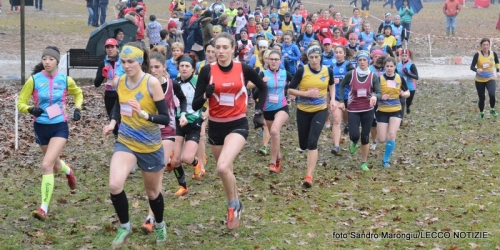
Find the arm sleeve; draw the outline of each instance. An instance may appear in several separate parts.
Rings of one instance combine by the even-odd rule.
[[[384,22],[383,22],[379,25],[378,30],[377,34],[378,32],[379,34],[382,33],[383,25],[384,27]]]
[[[122,122],[121,121],[120,106],[119,99],[117,96],[117,99],[113,107],[111,114],[111,119],[116,121],[118,123]]]
[[[245,64],[242,64],[243,72],[245,79],[246,82],[250,81],[256,85],[256,86],[259,90],[259,99],[257,103],[255,105],[255,109],[258,110],[262,110],[262,109],[267,97],[267,84],[263,82],[262,78],[259,77],[259,76],[254,69],[249,66]]]
[[[297,29],[297,28],[296,24],[292,22],[293,30],[294,31],[298,30]]]
[[[476,66],[478,61],[479,53],[476,53],[473,58],[471,64],[470,69],[475,72],[477,71],[477,67]]]
[[[496,68],[496,72],[500,72],[500,67],[499,69],[500,65],[499,60],[497,54],[494,52],[493,51],[494,56],[494,60]]]
[[[301,42],[303,38],[303,34],[299,35],[296,41],[296,45],[300,48],[301,47],[300,42]]]
[[[402,82],[401,89],[402,91],[406,91],[408,90],[407,83],[404,77],[400,77],[400,78]]]
[[[419,78],[418,72],[416,67],[415,64],[412,64],[410,68],[410,73],[411,73],[410,77],[416,80],[420,79]]]
[[[175,95],[178,99],[179,100],[181,113],[183,112],[187,112],[187,99],[181,88],[180,84],[177,81],[173,80],[172,79],[174,93]]]
[[[165,99],[161,99],[163,100],[155,101],[155,105],[158,111],[158,114],[149,114],[149,118],[148,119],[149,121],[157,124],[168,125],[170,121],[170,116],[169,118],[167,103],[166,105]]]
[[[24,113],[28,113],[28,109],[31,107],[28,104],[33,92],[34,88],[34,84],[33,77],[30,77],[26,82],[20,92],[17,106],[20,112]]]
[[[329,77],[329,81],[328,85],[334,85],[335,81],[334,83],[334,76],[332,68],[329,67],[328,70]]]
[[[345,76],[340,84],[339,93],[344,93],[345,89],[345,86],[350,84],[351,78],[352,80],[352,75],[353,71],[349,71]],[[344,101],[344,96],[345,95],[341,94],[339,96],[339,102],[343,103]]]
[[[194,97],[192,104],[192,109],[196,111],[201,109],[206,101],[204,98],[204,94],[206,89],[206,87],[209,83],[210,71],[210,65],[206,65],[200,70],[200,74],[199,74]]]
[[[296,72],[296,73],[293,77],[289,85],[289,88],[292,89],[296,89],[298,86],[301,80],[303,75],[304,69],[303,67],[299,67]]]
[[[81,108],[81,107],[83,103],[83,94],[81,88],[78,87],[75,82],[71,77],[68,77],[68,92],[69,94],[74,96],[74,101],[76,109],[77,108]]]
[[[101,62],[98,67],[95,78],[94,82],[94,86],[97,87],[98,87],[102,84],[105,79],[103,75],[102,74],[102,70],[104,67],[104,61],[101,61]]]
[[[377,100],[380,100],[382,96],[381,88],[380,83],[379,77],[374,74],[372,79],[373,83],[373,87],[374,93],[377,98]],[[344,92],[339,92],[342,93]]]

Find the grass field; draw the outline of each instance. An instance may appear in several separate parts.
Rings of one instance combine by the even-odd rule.
[[[260,140],[258,132],[252,130],[247,145],[238,158],[235,168],[240,195],[245,207],[242,227],[231,233],[224,229],[225,199],[221,184],[215,172],[213,158],[209,156],[207,177],[200,181],[189,180],[190,192],[186,197],[178,198],[173,195],[177,185],[173,174],[165,174],[165,216],[168,223],[169,249],[366,249],[381,248],[400,249],[423,248],[449,249],[493,249],[498,243],[498,217],[499,173],[497,161],[500,153],[498,142],[499,134],[494,128],[498,126],[498,121],[490,117],[481,121],[475,109],[477,99],[473,86],[464,82],[449,84],[425,81],[419,87],[413,112],[405,120],[405,125],[399,133],[391,168],[381,169],[382,145],[369,155],[370,173],[359,170],[359,153],[349,155],[347,142],[341,144],[343,155],[338,158],[329,153],[331,145],[326,129],[320,140],[320,155],[313,188],[304,191],[300,185],[305,172],[305,154],[295,151],[298,145],[294,115],[283,129],[282,149],[285,156],[283,173],[270,175],[267,170],[269,159],[256,153]],[[41,152],[35,144],[28,115],[21,116],[20,149],[17,153],[13,152],[12,126],[3,125],[0,130],[0,164],[2,171],[0,178],[0,241],[10,249],[107,249],[114,236],[116,216],[108,195],[108,169],[112,147],[111,139],[102,137],[100,131],[106,119],[103,110],[102,95],[99,90],[85,89],[86,102],[82,121],[71,123],[71,138],[62,155],[66,161],[74,164],[79,182],[77,192],[70,192],[62,175],[58,174],[48,221],[40,222],[31,218],[30,212],[39,206],[40,170]],[[137,230],[145,216],[147,205],[140,174],[131,174],[126,186],[129,201],[132,224]],[[382,238],[382,233],[438,232],[451,232],[451,239],[352,239],[350,233],[373,233]],[[138,231],[132,236],[129,246],[133,249],[150,249],[154,244],[154,235],[144,235]],[[487,239],[453,238],[453,232],[488,232]],[[0,103],[3,109],[0,120],[13,120],[12,103]],[[347,239],[332,239],[332,232],[349,234]]]
[[[422,76],[411,115],[405,117],[405,125],[399,132],[391,169],[381,169],[382,144],[369,157],[370,172],[365,173],[359,170],[359,151],[354,155],[348,154],[348,138],[342,145],[342,157],[330,155],[329,131],[325,130],[320,140],[320,154],[313,189],[303,190],[300,185],[305,173],[306,155],[295,150],[298,146],[294,114],[282,131],[282,149],[285,156],[283,173],[270,175],[267,170],[269,159],[256,153],[260,140],[257,131],[251,130],[247,146],[238,157],[235,169],[241,199],[245,206],[242,225],[236,232],[225,231],[225,196],[208,149],[208,175],[201,181],[187,180],[191,190],[187,196],[178,199],[173,194],[177,186],[173,174],[164,174],[165,218],[168,225],[169,243],[163,249],[414,249],[499,249],[499,178],[498,161],[500,154],[498,120],[488,117],[479,121],[476,93],[471,80],[454,82],[429,80]],[[108,249],[114,236],[117,219],[109,198],[108,183],[108,170],[112,147],[112,138],[104,138],[100,132],[106,120],[101,89],[84,89],[85,101],[82,121],[70,123],[71,137],[61,157],[74,165],[79,184],[76,192],[70,192],[62,174],[57,175],[48,221],[42,223],[33,219],[30,213],[40,205],[40,164],[43,154],[34,142],[31,118],[22,114],[20,122],[20,150],[14,153],[14,101],[0,102],[0,226],[1,249]],[[38,58],[41,48],[54,43],[63,50],[84,47],[91,28],[86,26],[86,10],[82,2],[46,1],[46,12],[27,11],[28,52]],[[495,37],[498,33],[494,28],[497,16],[496,8],[482,9],[466,8],[458,19],[459,37]],[[125,188],[129,199],[132,226],[137,229],[146,215],[147,205],[140,173],[131,175]],[[444,18],[441,12],[441,3],[425,3],[425,8],[415,19],[411,30],[422,34],[443,35]],[[2,55],[17,57],[19,52],[18,17],[13,15],[2,15],[0,23],[4,48]],[[436,39],[434,45],[442,55],[472,55],[479,41]],[[451,238],[413,239],[381,239],[383,233],[418,233],[449,232]],[[136,231],[129,244],[130,249],[154,249],[154,237]],[[163,1],[147,1],[149,13],[166,19],[167,7]],[[428,54],[427,40],[415,33],[413,45],[417,58]],[[454,232],[487,232],[487,238],[454,238]],[[0,97],[16,94],[21,87],[0,85]],[[378,239],[352,239],[350,232],[377,234]],[[381,2],[372,3],[372,13],[382,17]],[[335,2],[342,13],[350,12],[345,2]],[[309,10],[320,9],[326,1],[312,3]],[[331,237],[334,232],[348,235],[345,239]],[[80,81],[79,85],[89,85],[89,81]],[[488,22],[477,22],[479,16]]]

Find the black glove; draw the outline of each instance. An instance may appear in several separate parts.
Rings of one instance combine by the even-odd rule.
[[[205,95],[207,99],[211,97],[213,94],[215,89],[215,85],[213,84],[209,84],[206,88]]]
[[[81,117],[80,109],[76,108],[74,111],[73,119],[74,121],[78,121],[82,118]]]
[[[264,122],[262,118],[262,114],[261,111],[256,111],[253,119],[254,127],[255,129],[262,128],[264,126]]]
[[[36,117],[42,116],[40,115],[44,112],[43,109],[36,107],[30,107],[28,110],[29,113]]]
[[[194,126],[198,128],[202,128],[201,127],[204,121],[203,117],[199,117],[198,119],[194,121]]]

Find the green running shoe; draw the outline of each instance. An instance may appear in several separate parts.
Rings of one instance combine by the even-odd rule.
[[[133,231],[122,228],[119,228],[116,236],[112,243],[112,246],[115,250],[115,248],[119,248],[123,247],[126,243],[128,238],[132,233],[132,232]]]
[[[268,155],[269,153],[269,152],[266,146],[262,146],[259,150],[259,153],[264,156]]]
[[[370,170],[367,165],[366,163],[362,163],[361,165],[361,169],[364,171],[369,171]]]
[[[354,154],[355,153],[357,148],[357,144],[356,144],[352,142],[351,143],[349,147],[349,150],[351,154]]]
[[[497,117],[498,115],[498,114],[494,109],[490,109],[490,113],[493,117]]]
[[[166,225],[162,226],[164,227],[159,228],[155,228],[156,237],[156,241],[157,245],[160,245],[166,242],[167,240],[167,236]]]
[[[485,115],[485,113],[484,112],[480,112],[480,119],[484,119]]]

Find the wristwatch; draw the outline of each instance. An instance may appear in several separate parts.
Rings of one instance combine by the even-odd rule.
[[[145,110],[141,110],[141,112],[140,117],[144,119],[148,116],[148,114]]]

